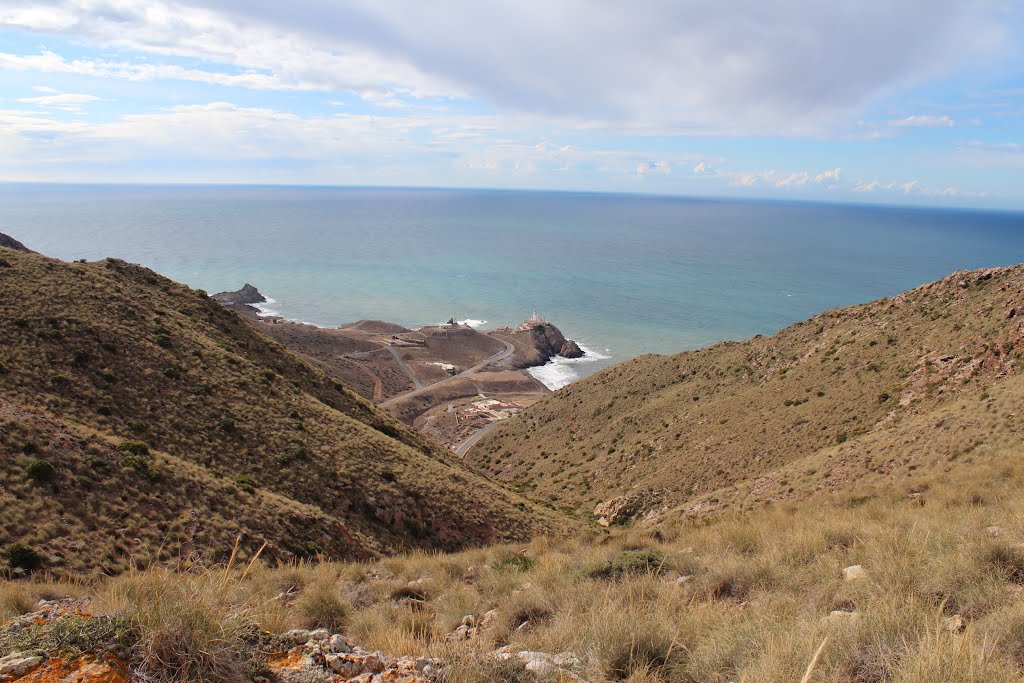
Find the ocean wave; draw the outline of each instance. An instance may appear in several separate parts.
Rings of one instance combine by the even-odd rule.
[[[264,296],[265,301],[258,303],[248,304],[257,310],[257,314],[261,317],[281,316],[280,315],[279,311],[271,307],[272,303],[276,305],[277,301],[265,295]]]
[[[527,372],[551,390],[556,390],[565,386],[580,378],[583,374],[577,369],[579,365],[612,358],[613,357],[593,350],[578,342],[580,348],[584,353],[583,357],[573,359],[557,356],[548,361],[545,365],[529,368]]]

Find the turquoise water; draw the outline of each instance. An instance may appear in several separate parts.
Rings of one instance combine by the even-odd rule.
[[[252,283],[275,300],[271,307],[285,317],[331,326],[368,317],[415,325],[456,318],[488,321],[485,327],[517,323],[536,310],[593,352],[588,362],[553,366],[540,373],[552,385],[644,352],[669,353],[721,340],[768,334],[822,310],[888,296],[961,269],[1024,262],[1024,214],[791,203],[743,202],[624,195],[408,189],[0,185],[0,228],[36,250],[65,259],[119,257],[141,263],[169,277],[214,293]]]

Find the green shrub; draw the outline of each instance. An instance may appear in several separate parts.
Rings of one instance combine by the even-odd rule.
[[[494,567],[495,571],[528,572],[534,566],[534,562],[533,558],[523,555],[511,555],[495,562]]]
[[[45,559],[43,555],[31,547],[23,543],[14,543],[6,548],[4,553],[8,562],[13,569],[20,569],[26,571],[33,571],[40,568],[43,564]]]
[[[653,549],[640,549],[638,550],[625,550],[618,553],[607,561],[594,563],[585,566],[580,570],[580,574],[587,578],[602,579],[617,579],[626,576],[642,574],[660,574],[668,570],[666,553]]]
[[[145,442],[137,441],[127,441],[127,440],[120,443],[118,447],[119,450],[125,453],[136,456],[145,456],[149,454],[149,447]]]
[[[233,480],[235,487],[247,493],[251,494],[255,493],[258,483],[250,477],[246,475],[238,475]]]
[[[56,474],[56,468],[50,462],[40,459],[34,459],[25,468],[26,475],[32,480],[38,482],[45,482],[52,481]]]

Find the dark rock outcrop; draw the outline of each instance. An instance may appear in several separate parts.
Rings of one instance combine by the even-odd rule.
[[[213,295],[213,299],[225,305],[246,304],[251,304],[262,303],[267,301],[266,297],[261,294],[257,288],[247,282],[241,289],[233,292],[224,292]]]
[[[583,356],[584,352],[574,340],[567,340],[562,346],[559,352],[559,355],[566,358],[579,358]]]
[[[35,253],[20,242],[5,234],[0,233],[0,247],[5,247],[11,249],[28,253]]]

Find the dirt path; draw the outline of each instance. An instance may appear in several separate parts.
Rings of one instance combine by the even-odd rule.
[[[514,346],[506,341],[493,337],[502,343],[505,348],[501,351],[462,372],[456,374],[429,385],[423,386],[419,381],[415,379],[416,389],[379,403],[380,407],[387,407],[405,399],[414,397],[432,390],[438,387],[461,379],[487,366],[501,361],[511,356],[515,350]],[[415,377],[399,359],[399,363],[411,378]],[[389,347],[397,360],[398,354],[393,348]]]

